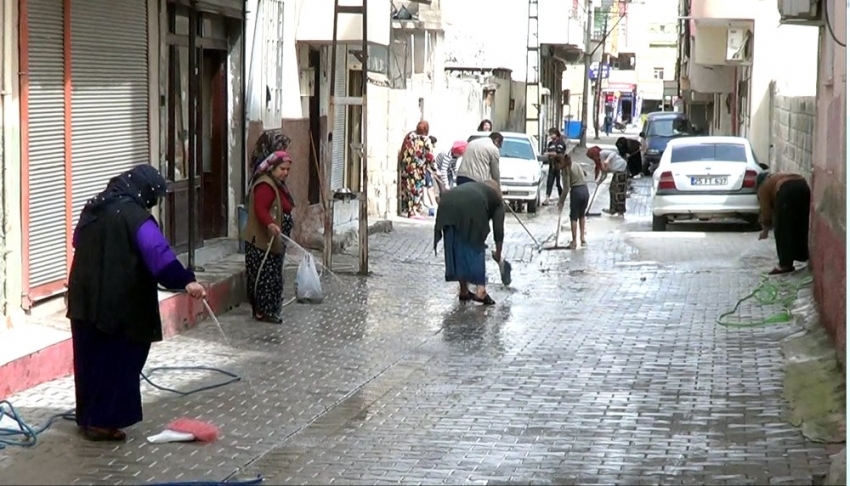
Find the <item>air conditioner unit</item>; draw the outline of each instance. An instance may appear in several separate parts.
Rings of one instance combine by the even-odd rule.
[[[806,25],[818,25],[822,23],[822,13],[821,0],[777,0],[780,17],[780,23],[784,23]]]

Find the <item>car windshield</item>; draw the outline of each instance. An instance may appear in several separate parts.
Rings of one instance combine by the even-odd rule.
[[[500,156],[514,158],[529,160],[536,160],[536,156],[533,148],[531,144],[527,139],[517,138],[505,137],[500,152]],[[474,136],[469,138],[468,142],[484,137],[482,136]]]
[[[671,155],[671,163],[711,161],[736,162],[747,163],[746,147],[742,144],[730,143],[707,143],[700,144],[677,146],[673,148]]]
[[[677,129],[681,122],[682,118],[667,118],[663,119],[651,120],[648,125],[649,125],[646,135],[648,137],[672,137],[685,134],[686,133]]]

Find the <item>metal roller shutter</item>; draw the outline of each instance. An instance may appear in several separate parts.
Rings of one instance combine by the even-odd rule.
[[[111,0],[107,9],[102,0],[72,0],[71,4],[72,128],[73,221],[75,225],[85,201],[102,190],[112,177],[136,165],[150,163],[149,139],[147,5],[146,0]]]
[[[55,0],[29,0],[27,5],[28,39],[27,49],[29,62],[25,68],[29,74],[27,95],[28,103],[28,174],[24,174],[29,184],[27,230],[25,234],[29,247],[28,255],[29,287],[33,288],[65,279],[66,273],[66,252],[65,195],[64,87],[63,2]]]
[[[334,112],[333,139],[331,174],[331,190],[343,188],[344,180],[345,148],[346,128],[346,119],[347,107],[343,105],[334,105]],[[342,44],[337,47],[336,62],[335,97],[347,96],[348,91],[347,86],[348,62],[348,49],[346,45]]]

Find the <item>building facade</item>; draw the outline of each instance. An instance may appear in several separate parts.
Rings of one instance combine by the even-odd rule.
[[[245,5],[239,0],[217,0],[189,2],[161,0],[24,0],[3,3],[3,67],[4,96],[3,100],[4,274],[4,314],[14,321],[26,312],[63,294],[73,252],[71,234],[86,201],[104,188],[111,177],[138,164],[152,164],[172,181],[167,199],[156,214],[172,244],[180,251],[202,246],[205,239],[236,236],[234,196],[241,183],[242,136],[241,111],[242,89],[242,25]],[[193,210],[189,210],[189,180],[194,178]]]
[[[776,3],[763,0],[744,0],[733,2],[718,0],[683,0],[680,4],[680,16],[684,19],[679,28],[681,49],[679,71],[679,84],[685,110],[696,125],[711,134],[741,136],[749,139],[759,160],[766,161],[770,160],[771,136],[771,85],[775,82],[790,89],[813,90],[817,73],[817,58],[811,54],[816,49],[818,33],[815,27],[796,25],[781,25]],[[788,69],[788,58],[795,59],[795,69]]]
[[[818,38],[817,45],[808,53],[810,57],[817,59],[814,122],[810,135],[812,148],[809,179],[812,187],[812,202],[810,224],[810,267],[814,280],[814,294],[819,307],[821,321],[833,338],[837,348],[839,359],[844,359],[846,348],[846,182],[847,169],[846,82],[846,57],[847,15],[846,3],[838,0],[824,0],[813,5],[808,2],[783,2],[779,11],[783,24],[793,28],[801,24],[817,28]]]

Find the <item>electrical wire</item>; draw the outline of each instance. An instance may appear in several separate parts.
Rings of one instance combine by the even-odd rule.
[[[831,2],[828,0],[824,2],[824,12],[825,22],[828,31],[834,42],[841,47],[846,48],[846,43],[839,41],[836,36],[833,30],[831,23],[829,11],[830,10],[829,5]]]

